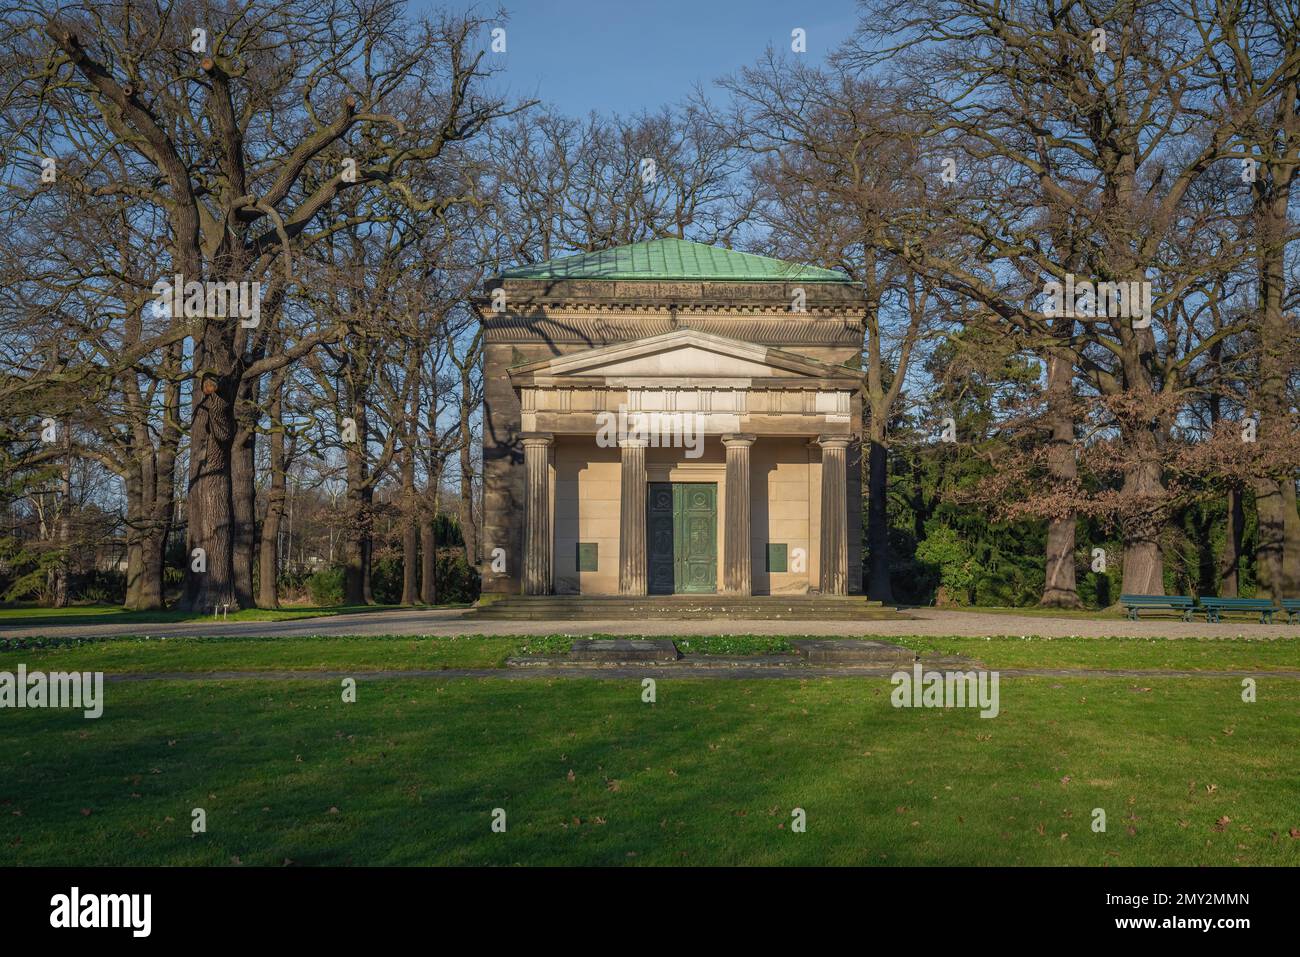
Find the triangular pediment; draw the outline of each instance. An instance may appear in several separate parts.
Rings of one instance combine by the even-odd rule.
[[[690,329],[680,329],[668,333],[551,358],[510,369],[512,378],[527,376],[597,377],[608,379],[735,379],[808,377],[817,379],[857,377],[854,371],[773,348]]]

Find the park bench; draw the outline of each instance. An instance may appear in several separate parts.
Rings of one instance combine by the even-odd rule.
[[[1201,605],[1206,612],[1206,622],[1220,622],[1223,612],[1258,613],[1260,623],[1271,623],[1276,608],[1270,600],[1258,599],[1201,597]]]
[[[1171,609],[1179,612],[1183,621],[1191,621],[1194,610],[1195,600],[1190,596],[1131,595],[1121,595],[1121,604],[1125,609],[1130,620],[1138,620],[1140,609]]]
[[[1288,623],[1294,623],[1300,621],[1300,597],[1293,599],[1283,599],[1282,604],[1283,610],[1288,614]]]

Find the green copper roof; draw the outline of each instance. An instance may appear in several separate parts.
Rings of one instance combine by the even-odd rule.
[[[523,279],[676,280],[850,282],[845,274],[821,268],[801,265],[763,256],[677,239],[658,239],[595,252],[562,257],[538,264],[513,268],[503,272],[503,278]]]

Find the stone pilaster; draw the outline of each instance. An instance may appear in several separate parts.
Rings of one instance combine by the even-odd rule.
[[[750,448],[757,437],[749,434],[725,434],[722,438],[726,451],[724,537],[724,559],[723,592],[728,595],[747,596],[752,595],[751,489]]]
[[[647,504],[646,441],[642,439],[625,439],[620,441],[621,459],[619,567],[619,592],[624,595],[642,596],[647,594]]]
[[[820,435],[817,440],[822,451],[820,590],[822,595],[842,595],[847,593],[848,576],[847,563],[848,552],[846,452],[853,440],[848,436]]]
[[[524,594],[531,595],[549,594],[553,591],[552,557],[553,548],[549,472],[553,436],[549,433],[523,433],[520,438],[524,448],[525,472],[525,518],[523,588]]]

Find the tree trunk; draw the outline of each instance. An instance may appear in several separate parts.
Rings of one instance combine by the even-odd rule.
[[[1047,464],[1053,489],[1072,489],[1077,485],[1078,469],[1074,446],[1074,421],[1070,406],[1073,398],[1073,363],[1069,351],[1062,349],[1049,349],[1047,357],[1047,373],[1046,394],[1048,423],[1050,434],[1047,452]],[[1045,581],[1040,605],[1062,608],[1080,608],[1082,604],[1078,596],[1075,564],[1076,530],[1076,514],[1072,511],[1049,519],[1046,538]],[[1072,334],[1073,319],[1066,330],[1066,335]]]
[[[1297,513],[1294,464],[1285,470],[1268,467],[1268,448],[1283,441],[1288,425],[1287,379],[1293,371],[1297,334],[1294,322],[1285,315],[1286,275],[1285,255],[1291,226],[1288,217],[1289,199],[1295,168],[1293,160],[1268,163],[1268,175],[1255,183],[1259,260],[1258,278],[1259,373],[1258,394],[1259,425],[1257,446],[1265,462],[1254,482],[1258,514],[1257,575],[1260,597],[1269,597],[1278,605],[1283,598],[1300,597],[1300,517]],[[1293,106],[1298,92],[1294,83],[1285,87],[1283,125],[1292,143],[1300,118]]]
[[[1229,487],[1227,494],[1227,509],[1224,546],[1219,563],[1219,588],[1218,593],[1220,597],[1239,597],[1239,574],[1244,528],[1244,513],[1242,492],[1238,489]]]
[[[368,504],[365,457],[368,439],[368,421],[364,404],[354,396],[350,406],[357,437],[345,447],[347,482],[345,519],[343,533],[345,604],[352,605],[366,604],[369,590],[369,557],[370,517]]]
[[[367,484],[363,492],[364,509],[363,513],[365,520],[361,545],[362,569],[361,567],[362,602],[367,605],[375,603],[373,591],[373,487]]]
[[[1297,512],[1297,500],[1294,482],[1266,477],[1256,481],[1256,500],[1258,516],[1257,576],[1259,597],[1273,599],[1276,604],[1283,598],[1300,597],[1300,516]]]
[[[187,538],[188,587],[184,606],[189,611],[210,612],[217,605],[227,605],[236,610],[232,568],[232,506],[230,469],[233,420],[229,413],[229,399],[207,402],[196,418],[204,421],[193,447],[197,468],[187,496],[189,532]]]
[[[57,503],[55,525],[55,540],[58,559],[52,570],[52,606],[59,608],[67,607],[70,599],[69,588],[69,566],[71,554],[71,515],[72,507],[71,494],[72,490],[71,469],[72,465],[70,423],[65,421],[63,427],[64,453],[60,470],[60,485]]]
[[[176,462],[181,438],[180,417],[180,385],[173,383],[167,386],[164,393],[164,420],[155,454],[148,432],[144,432],[140,445],[148,450],[143,456],[143,501],[148,514],[142,546],[144,570],[137,607],[144,611],[164,608],[165,588],[164,573],[168,543],[175,519],[175,496]],[[169,351],[165,371],[172,374],[179,368],[182,352],[182,344],[175,344]]]
[[[271,380],[269,413],[271,429],[268,439],[269,467],[270,471],[266,502],[266,512],[262,526],[259,549],[258,608],[278,608],[279,535],[286,502],[286,482],[285,437],[282,416],[283,375],[277,375]]]
[[[161,524],[156,522],[152,523],[142,543],[143,572],[137,606],[138,610],[156,610],[164,607],[164,572],[166,557],[166,546],[171,527],[171,520]]]
[[[1075,567],[1076,519],[1072,514],[1069,518],[1051,519],[1048,523],[1046,539],[1046,562],[1044,591],[1040,601],[1043,606],[1062,608],[1078,608],[1083,606],[1078,594]]]
[[[1121,492],[1127,508],[1123,531],[1124,546],[1122,594],[1164,595],[1163,566],[1163,554],[1159,538],[1161,529],[1159,513],[1163,492],[1160,463],[1145,457],[1126,472]]]
[[[436,545],[434,524],[432,518],[426,518],[420,525],[421,575],[421,586],[420,599],[424,604],[432,605],[437,603],[436,569]]]
[[[124,608],[131,610],[138,609],[144,572],[143,545],[145,516],[140,473],[137,463],[132,462],[123,478],[126,503],[126,554],[127,564]]]
[[[188,519],[185,610],[206,613],[223,604],[236,611],[233,569],[233,512],[231,474],[232,448],[236,430],[234,411],[239,378],[235,372],[230,323],[209,321],[203,338],[196,344],[194,368],[207,371],[196,376],[191,429],[191,467],[187,498]],[[213,368],[220,361],[226,368]]]
[[[409,422],[402,454],[401,469],[403,525],[403,583],[401,605],[413,605],[418,602],[419,520],[415,483],[415,449],[410,439],[414,432],[413,423]]]
[[[459,434],[460,491],[459,514],[460,529],[464,543],[467,563],[472,567],[478,566],[477,534],[473,504],[472,461],[472,438],[471,417],[473,413],[470,368],[468,362],[461,370],[461,392]]]
[[[359,605],[365,603],[365,589],[363,583],[366,571],[365,526],[367,518],[362,487],[355,483],[349,467],[349,486],[346,497],[346,513],[344,533],[344,567],[345,605]]]
[[[421,528],[421,545],[422,563],[421,586],[421,600],[427,605],[437,604],[437,559],[436,522],[440,509],[439,495],[442,471],[442,459],[436,453],[430,456],[429,469]]]
[[[134,610],[155,610],[163,607],[163,572],[167,538],[170,532],[176,437],[165,430],[157,453],[147,433],[141,438],[149,445],[139,449],[136,462],[126,479],[128,502],[128,533],[131,538],[128,548],[128,577],[125,607]],[[165,475],[158,474],[161,468],[167,469]]]
[[[253,559],[256,540],[256,492],[255,475],[256,429],[247,426],[238,430],[232,452],[232,509],[233,521],[232,562],[235,599],[240,607],[254,607],[253,573]]]

